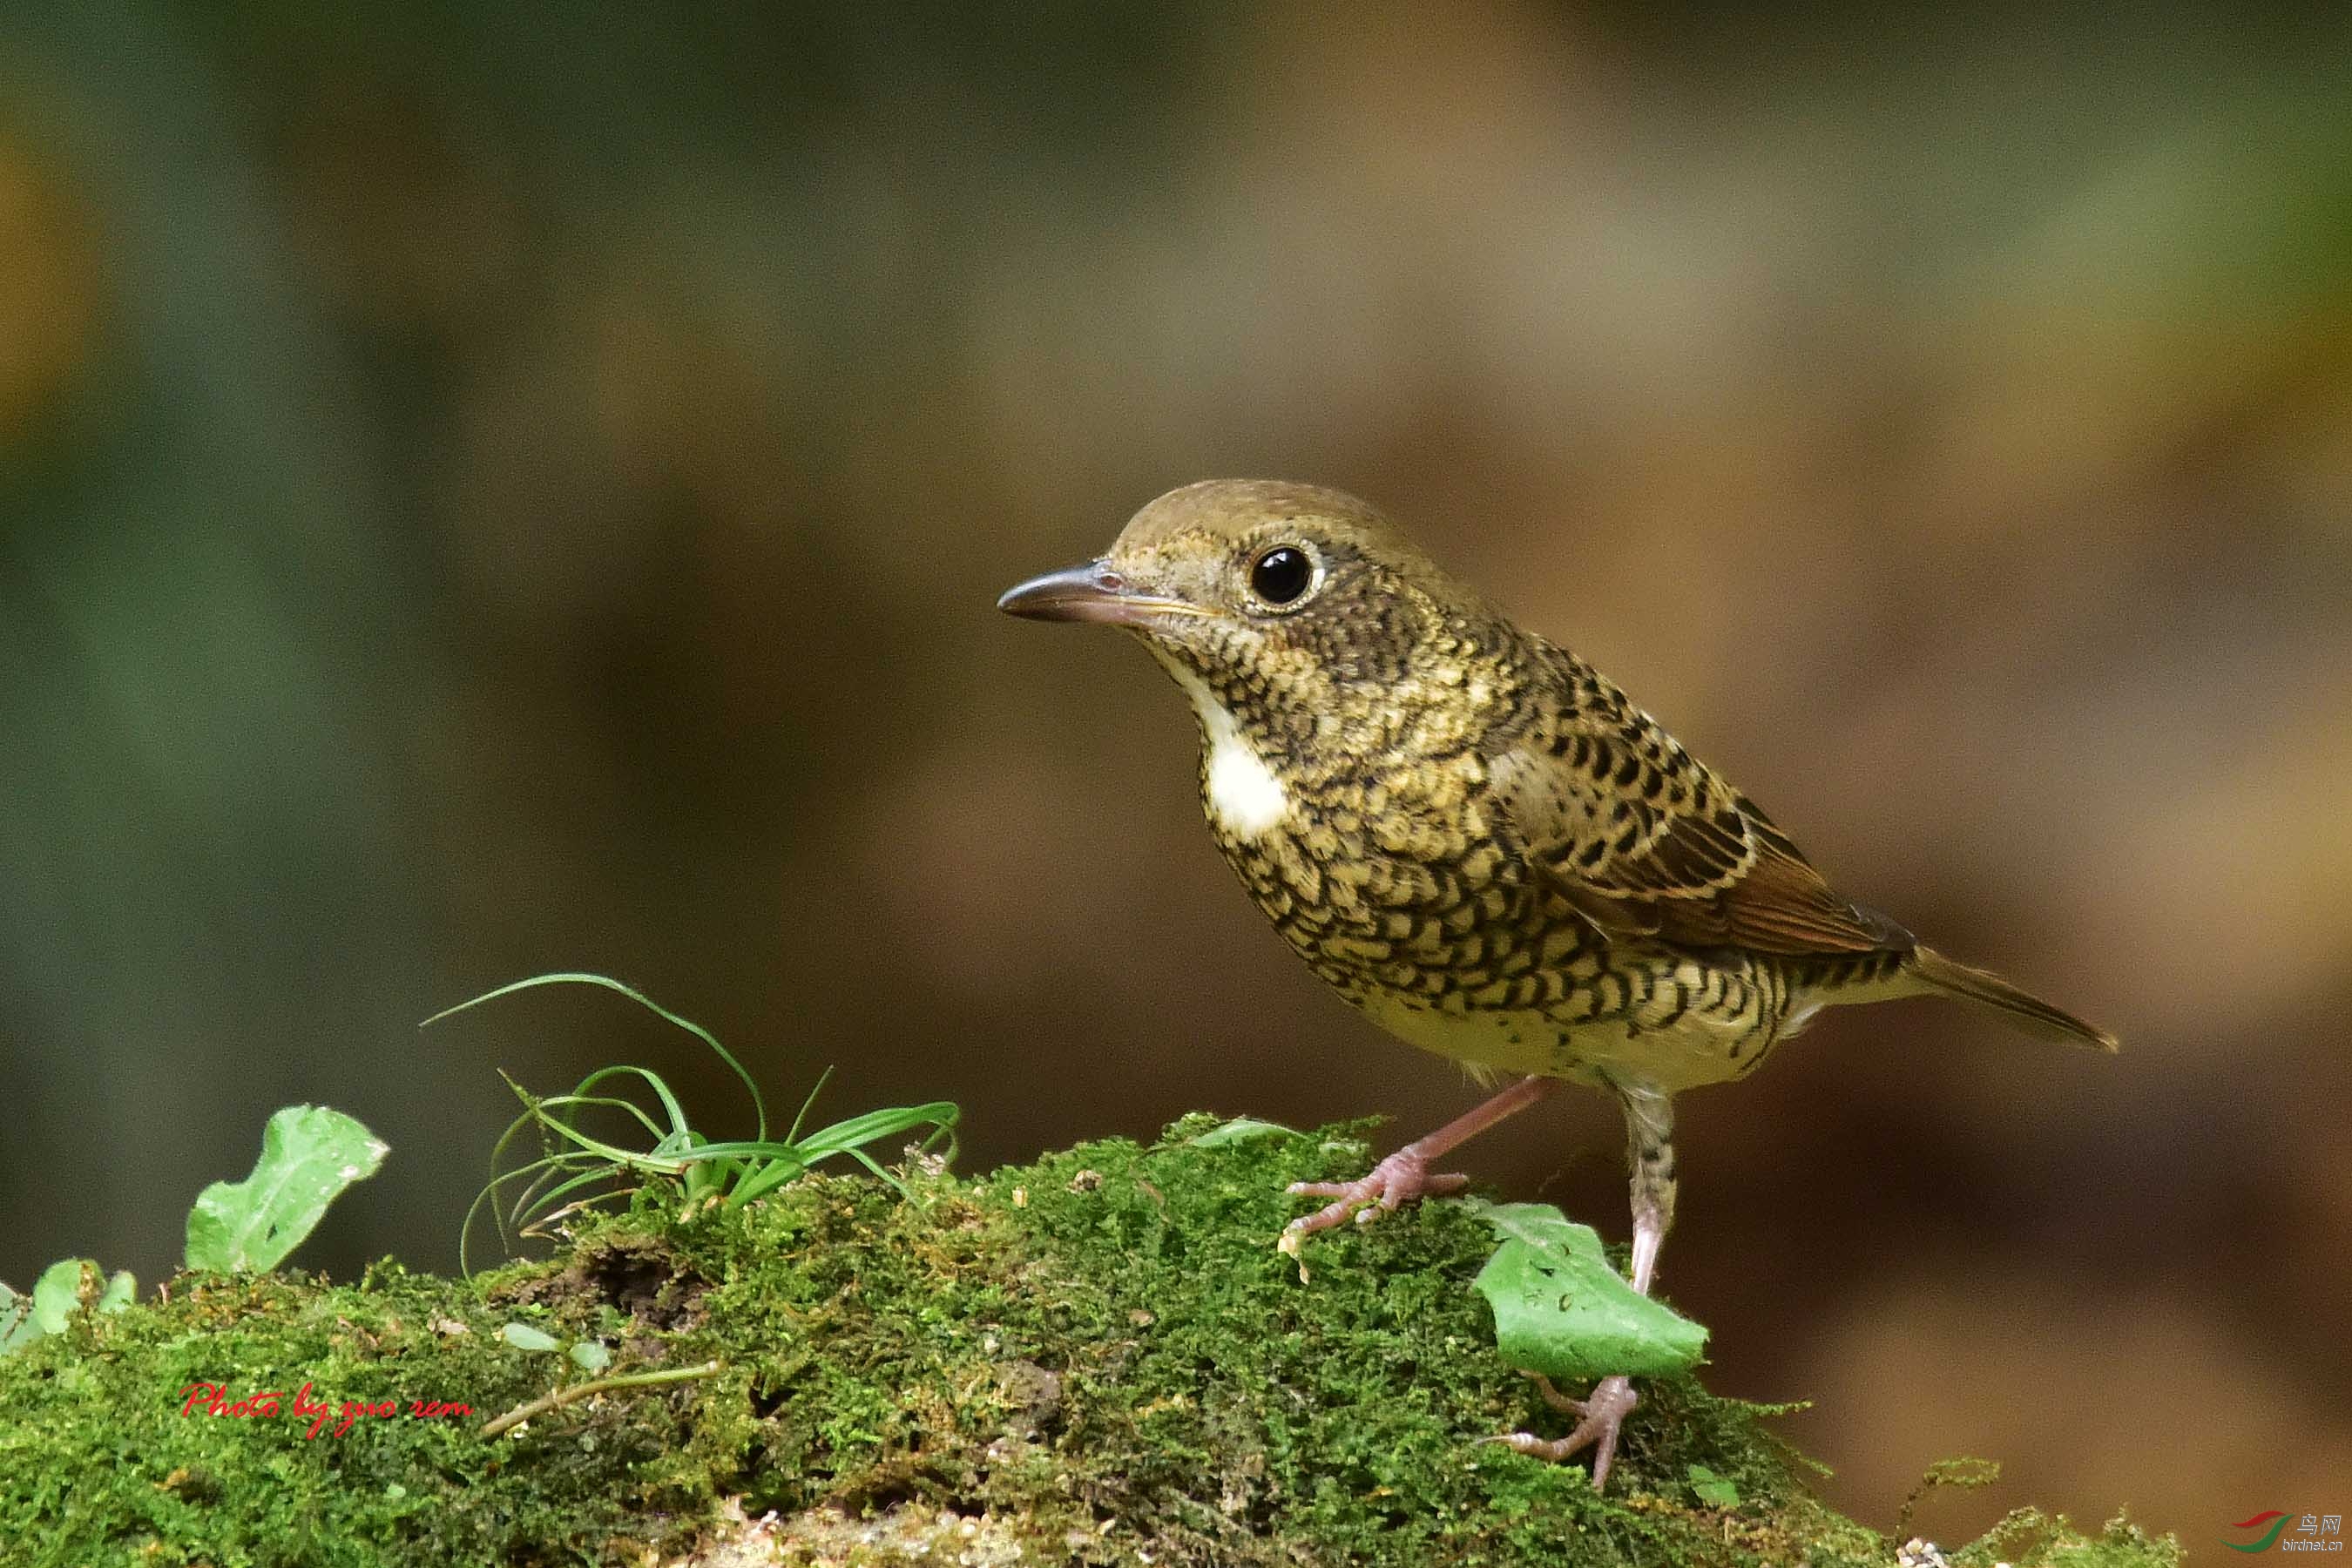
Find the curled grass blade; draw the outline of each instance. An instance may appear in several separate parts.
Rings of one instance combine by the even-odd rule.
[[[433,1015],[419,1025],[423,1028],[489,1002],[532,988],[562,984],[588,984],[605,988],[631,999],[667,1022],[695,1037],[717,1054],[744,1085],[753,1102],[759,1137],[766,1136],[764,1102],[755,1080],[737,1059],[708,1029],[669,1010],[631,986],[611,977],[586,972],[560,972],[529,977],[504,984]],[[684,1116],[672,1100],[669,1108],[676,1121],[683,1126]]]
[[[524,1108],[493,1146],[493,1176],[468,1208],[460,1235],[460,1263],[466,1268],[472,1228],[486,1207],[509,1250],[518,1236],[540,1236],[567,1214],[627,1197],[634,1185],[591,1191],[632,1174],[677,1182],[685,1202],[748,1203],[766,1195],[828,1158],[848,1157],[905,1194],[906,1185],[866,1151],[877,1142],[927,1129],[916,1150],[929,1155],[943,1141],[951,1158],[960,1108],[945,1100],[866,1112],[803,1134],[802,1129],[834,1069],[828,1067],[801,1105],[784,1139],[770,1139],[759,1090],[739,1061],[710,1033],[617,981],[592,973],[570,972],[536,976],[496,988],[425,1020],[426,1025],[520,991],[553,984],[588,984],[622,994],[709,1046],[746,1086],[755,1106],[755,1135],[749,1140],[712,1141],[693,1128],[679,1100],[658,1073],[632,1064],[599,1068],[564,1094],[538,1097],[501,1072]],[[580,1124],[584,1117],[616,1111],[643,1134],[649,1147],[635,1148],[590,1132]],[[532,1127],[541,1134],[541,1156],[511,1170],[499,1170],[518,1137]],[[626,1091],[640,1089],[656,1102],[658,1116]]]

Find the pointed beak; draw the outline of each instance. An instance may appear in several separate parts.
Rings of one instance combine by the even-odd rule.
[[[1023,582],[999,597],[998,608],[1016,616],[1047,621],[1092,622],[1130,626],[1147,626],[1164,615],[1202,615],[1202,610],[1187,602],[1139,592],[1101,559]]]

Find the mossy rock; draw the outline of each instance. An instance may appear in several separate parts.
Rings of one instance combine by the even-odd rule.
[[[1269,1244],[1295,1207],[1284,1184],[1362,1170],[1368,1151],[1352,1129],[1192,1142],[1215,1122],[1192,1117],[1150,1147],[1107,1140],[975,1180],[910,1171],[905,1194],[872,1178],[808,1178],[749,1208],[678,1213],[669,1197],[642,1194],[629,1213],[583,1223],[561,1257],[457,1282],[380,1265],[354,1286],[297,1277],[181,1276],[157,1301],[91,1316],[0,1363],[0,1561],[47,1565],[971,1563],[1430,1564],[1891,1564],[1896,1547],[1818,1502],[1763,1412],[1679,1379],[1646,1385],[1605,1496],[1580,1468],[1549,1466],[1477,1439],[1518,1428],[1557,1434],[1560,1422],[1496,1355],[1487,1306],[1468,1286],[1495,1247],[1489,1227],[1461,1205],[1435,1203],[1309,1246],[1310,1279]],[[2128,1568],[2178,1563],[2178,1548],[2119,1521],[2095,1538],[2027,1513],[1949,1560]],[[593,1394],[486,1438],[485,1420],[568,1384],[711,1364],[708,1375]],[[277,1417],[181,1414],[192,1384],[288,1396]],[[305,1383],[337,1412],[316,1437],[289,1404]],[[518,1345],[502,1331],[518,1322],[610,1363]],[[334,1436],[343,1400],[397,1403]],[[470,1415],[416,1415],[415,1400],[468,1405]]]

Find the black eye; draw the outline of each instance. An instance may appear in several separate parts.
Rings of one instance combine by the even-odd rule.
[[[1263,552],[1252,565],[1251,586],[1259,598],[1270,605],[1286,605],[1298,599],[1307,590],[1312,578],[1312,564],[1304,551],[1292,546],[1279,546]]]

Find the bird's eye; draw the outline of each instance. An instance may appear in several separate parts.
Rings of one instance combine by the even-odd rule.
[[[1254,593],[1269,605],[1286,605],[1299,599],[1308,589],[1313,576],[1312,563],[1304,550],[1286,544],[1267,550],[1258,556],[1251,568],[1251,586]]]

